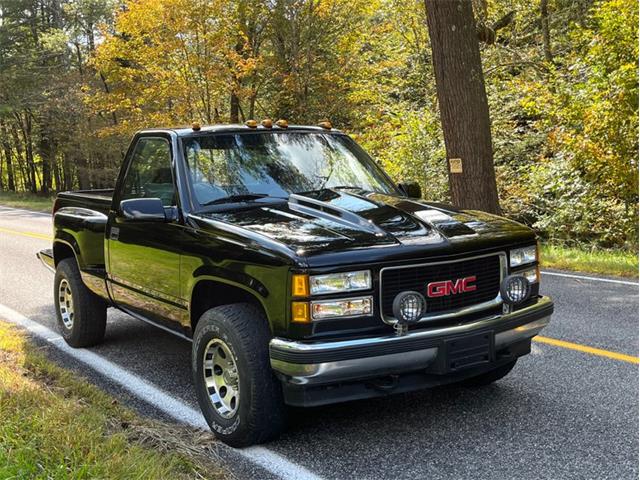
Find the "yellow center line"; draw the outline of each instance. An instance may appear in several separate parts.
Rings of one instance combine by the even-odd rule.
[[[638,357],[602,349],[595,348],[579,344],[556,339],[542,336],[537,336],[532,339],[537,342],[560,347],[600,356],[612,359],[635,364],[639,364],[640,360]]]
[[[29,237],[47,240],[51,240],[51,236],[43,234],[32,232],[28,232],[20,231],[9,229],[2,227],[0,227],[0,232]]]

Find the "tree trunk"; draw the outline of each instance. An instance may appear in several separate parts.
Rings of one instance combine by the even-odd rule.
[[[52,167],[53,165],[53,176],[55,184],[55,188],[52,187],[52,189],[59,191],[61,190],[62,182],[62,175],[60,170],[60,166],[58,160],[54,157],[53,162]]]
[[[0,149],[0,191],[4,191],[4,174],[3,176],[4,162],[2,152]]]
[[[238,96],[233,92],[231,92],[230,99],[230,123],[239,123],[239,109],[240,105]]]
[[[89,174],[89,166],[86,159],[81,152],[75,163],[77,167],[76,169],[78,185],[81,190],[87,189],[91,188],[91,182]]]
[[[33,193],[37,193],[37,174],[33,151],[32,134],[32,124],[30,115],[27,111],[24,122],[20,125],[25,148],[25,155],[30,181],[30,191]]]
[[[8,140],[8,136],[9,134],[7,129],[4,125],[0,124],[0,131],[2,134],[2,145],[4,152],[6,161],[7,179],[7,187],[9,191],[16,191],[12,161],[12,151],[11,146]]]
[[[545,60],[549,62],[553,62],[553,56],[551,48],[550,31],[549,27],[548,14],[548,0],[540,0],[540,14],[542,33],[543,44],[543,48]]]
[[[449,168],[449,181],[452,200],[455,206],[465,209],[475,209],[495,213],[500,213],[493,161],[489,112],[471,0],[424,0],[431,43],[437,94]]]
[[[230,94],[230,123],[239,123],[240,101],[238,96],[238,92],[240,88],[241,81],[234,73],[232,81],[232,90]],[[235,46],[235,53],[242,57],[243,51],[244,42],[243,37],[239,36]],[[242,13],[240,14],[241,22],[244,22],[244,18]]]
[[[41,137],[38,143],[38,151],[42,164],[42,174],[41,193],[46,194],[50,193],[52,182],[52,168],[55,157],[55,148],[51,139],[49,129],[41,126]],[[44,121],[43,125],[47,125]]]
[[[73,189],[73,165],[71,161],[66,153],[63,154],[62,175],[62,186],[57,189],[60,191],[64,191]]]
[[[23,162],[24,158],[23,153],[22,146],[17,129],[13,124],[11,128],[11,133],[15,148],[16,152],[16,157],[18,168],[20,174],[19,177],[22,183],[22,190],[26,191],[30,189],[30,177],[28,173],[28,168],[25,167],[26,162],[27,161]]]

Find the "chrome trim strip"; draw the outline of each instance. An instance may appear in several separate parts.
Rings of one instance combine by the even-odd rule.
[[[387,270],[393,270],[418,267],[426,267],[435,265],[455,263],[498,255],[500,264],[500,283],[508,273],[507,266],[507,257],[506,252],[494,253],[469,257],[453,260],[447,260],[436,262],[387,267],[382,268],[379,273],[379,304],[381,319],[388,324],[393,325],[397,322],[394,317],[385,316],[382,303],[383,283],[383,272]],[[440,320],[462,316],[498,306],[502,304],[502,299],[498,291],[497,295],[494,299],[456,310],[440,313],[433,315],[427,315],[421,318],[418,323]]]
[[[135,319],[141,321],[150,325],[158,328],[176,336],[193,344],[193,339],[177,331],[171,329],[165,326],[151,320],[128,309],[124,307],[118,305],[116,308],[129,315]]]
[[[37,252],[36,255],[37,257],[46,268],[52,272],[55,273],[56,270],[44,259],[44,255],[39,252]]]
[[[388,344],[409,339],[421,339],[465,333],[485,327],[492,327],[504,322],[515,316],[524,315],[549,306],[553,303],[549,297],[541,296],[536,304],[521,309],[513,313],[492,315],[470,323],[410,332],[406,336],[390,335],[381,337],[365,338],[324,342],[306,343],[274,337],[270,342],[270,347],[286,351],[305,353],[310,352],[329,352],[349,347]]]

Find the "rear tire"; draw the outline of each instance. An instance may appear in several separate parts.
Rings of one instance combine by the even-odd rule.
[[[88,289],[83,282],[75,258],[67,258],[59,262],[57,266],[54,281],[54,297],[58,326],[62,336],[69,345],[76,348],[92,346],[102,342],[105,333],[107,305],[103,300]]]
[[[477,388],[489,385],[499,380],[509,374],[516,364],[517,360],[514,360],[497,368],[489,371],[477,376],[468,378],[459,382],[458,385],[471,388]]]
[[[243,447],[268,441],[276,437],[285,429],[286,417],[281,385],[270,367],[268,345],[271,337],[267,321],[261,310],[251,304],[233,304],[212,308],[201,316],[194,333],[192,352],[192,374],[199,404],[207,422],[218,439],[233,447]]]

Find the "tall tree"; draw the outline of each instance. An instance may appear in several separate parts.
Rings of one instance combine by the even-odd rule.
[[[543,44],[543,49],[545,60],[549,62],[553,62],[553,56],[551,48],[550,30],[549,23],[548,0],[540,0],[540,19],[542,32]]]
[[[471,0],[425,0],[428,27],[430,35],[438,101],[447,155],[449,163],[449,179],[452,202],[460,208],[483,210],[492,213],[500,213],[493,161],[489,111],[476,30]]]

